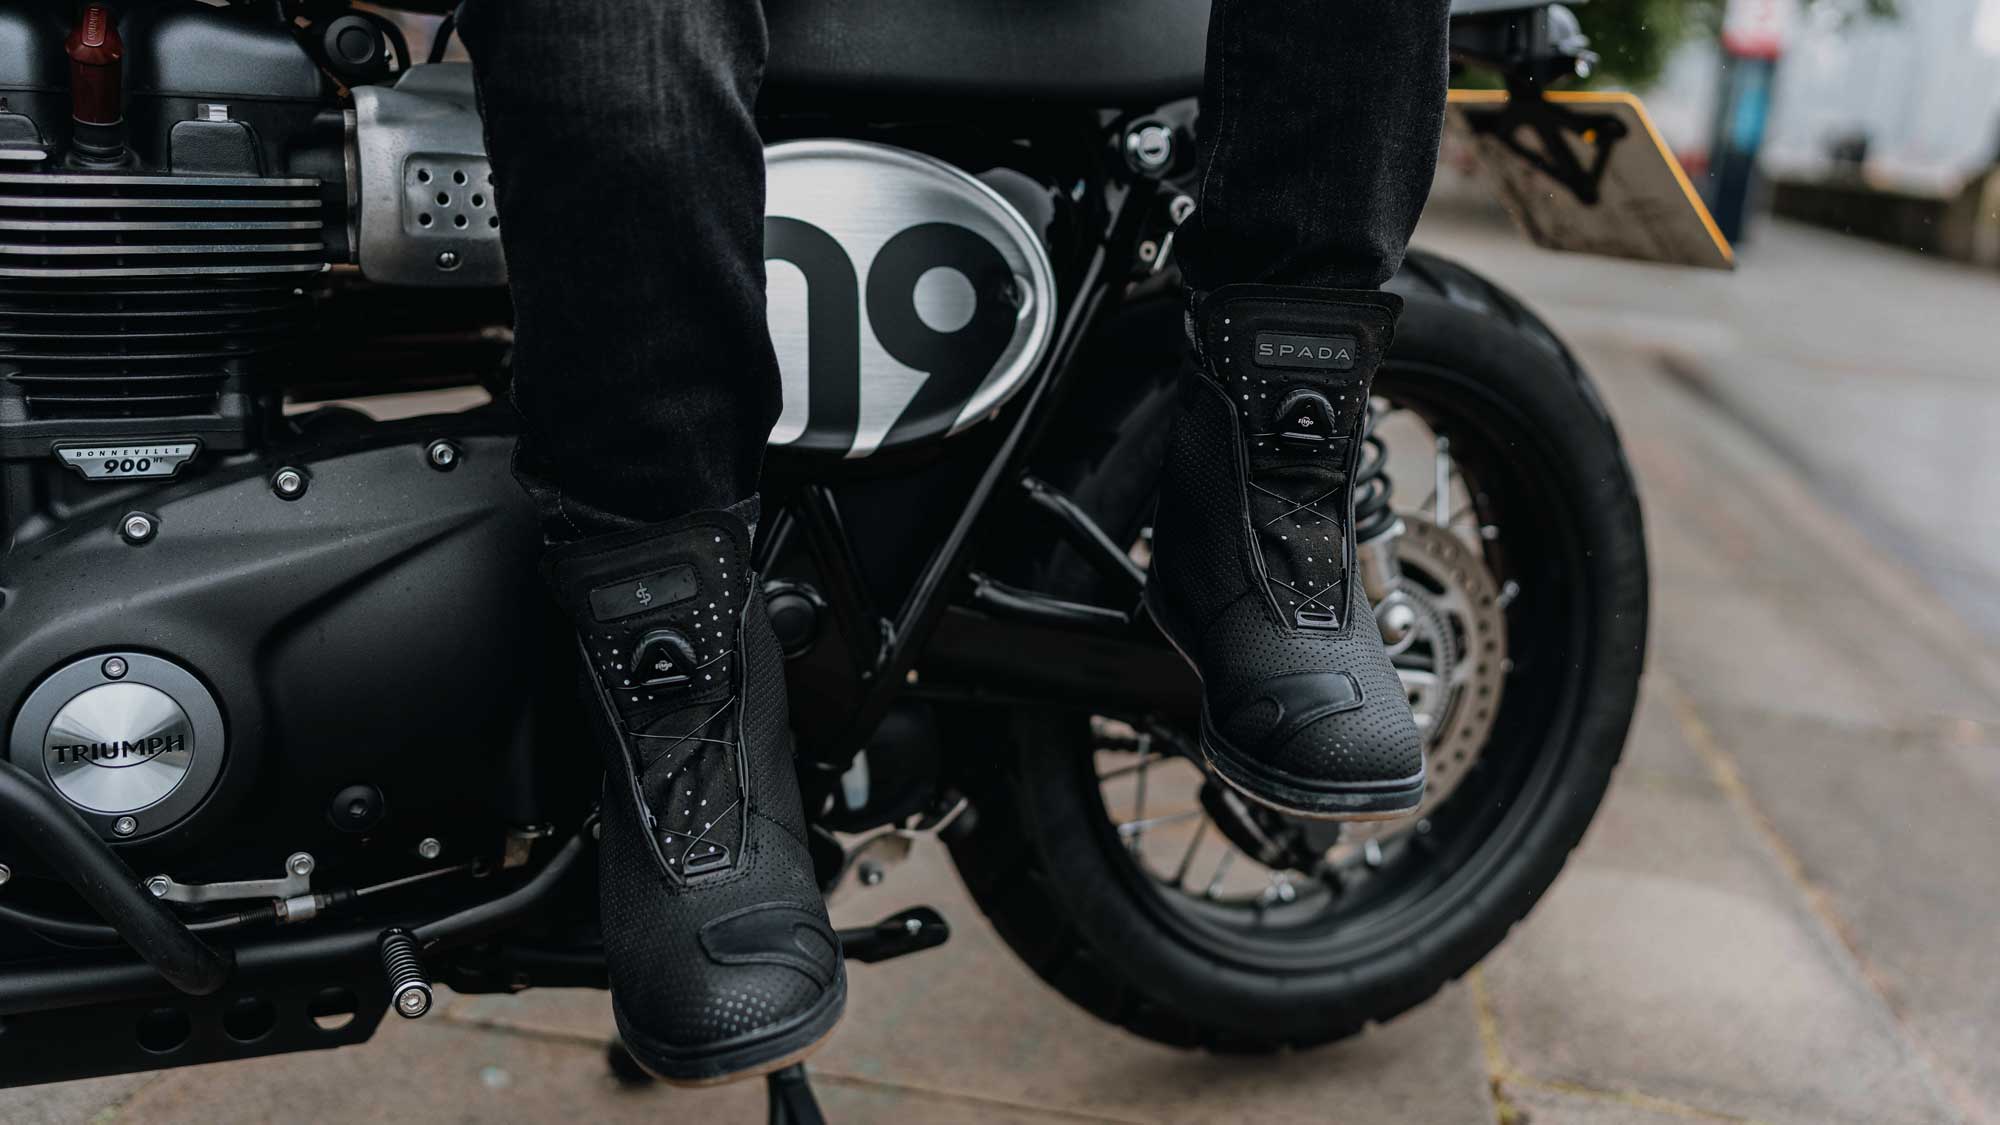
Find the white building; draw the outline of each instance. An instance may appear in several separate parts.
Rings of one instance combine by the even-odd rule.
[[[1884,23],[1845,15],[1859,4],[1822,0],[1797,21],[1779,71],[1763,155],[1765,171],[1783,178],[1817,179],[1832,169],[1831,147],[1853,136],[1867,138],[1866,178],[1880,186],[1920,195],[1951,196],[2000,158],[2000,0],[1898,0],[1899,18]],[[1706,150],[1718,84],[1716,47],[1703,41],[1679,51],[1649,99],[1672,146],[1697,158]]]

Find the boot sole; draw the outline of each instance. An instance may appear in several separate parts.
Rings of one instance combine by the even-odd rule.
[[[635,1062],[660,1081],[676,1087],[697,1088],[722,1085],[768,1075],[802,1062],[826,1043],[844,1013],[847,980],[843,971],[834,988],[812,1009],[789,1026],[700,1049],[674,1048],[661,1044],[634,1030],[617,998],[613,998],[614,1015],[622,1040]]]
[[[1259,766],[1228,750],[1212,729],[1205,699],[1200,710],[1200,745],[1206,770],[1246,798],[1283,814],[1306,819],[1344,821],[1373,821],[1394,819],[1412,814],[1419,807],[1428,779],[1424,770],[1410,778],[1370,785],[1315,784]],[[1154,619],[1159,632],[1201,680],[1200,668],[1180,645],[1163,607],[1157,604],[1153,586],[1148,585],[1141,600]]]
[[[1211,736],[1204,707],[1200,744],[1209,772],[1246,798],[1288,816],[1318,820],[1343,821],[1374,821],[1395,819],[1409,815],[1419,808],[1428,781],[1425,774],[1385,783],[1357,785],[1307,785],[1301,780],[1256,766],[1231,753]]]

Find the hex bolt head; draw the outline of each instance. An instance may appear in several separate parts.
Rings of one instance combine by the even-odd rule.
[[[1397,643],[1406,638],[1417,623],[1417,616],[1415,610],[1405,603],[1398,602],[1389,606],[1383,611],[1379,624],[1382,637],[1386,643]]]
[[[106,659],[101,666],[101,672],[105,678],[113,680],[121,679],[127,675],[129,668],[127,661],[123,658],[114,656]]]
[[[146,882],[146,888],[151,895],[156,898],[165,898],[171,889],[171,881],[166,877],[161,875],[149,878]]]
[[[1125,139],[1125,150],[1128,162],[1136,172],[1155,173],[1163,171],[1173,163],[1175,148],[1173,130],[1166,125],[1158,122],[1147,122],[1127,132]]]
[[[423,986],[412,985],[403,989],[395,998],[395,1005],[399,1014],[406,1018],[412,1019],[421,1018],[430,1010],[432,1003],[432,992]]]
[[[4,886],[11,881],[12,875],[11,868],[4,864],[0,864],[0,886]]]
[[[286,869],[289,874],[296,877],[308,877],[314,872],[316,864],[313,856],[307,853],[301,852],[291,855],[286,862]]]
[[[439,253],[436,258],[436,265],[440,270],[449,271],[455,270],[463,263],[460,255],[454,251],[446,250]]]
[[[132,816],[121,816],[114,822],[113,830],[115,834],[121,837],[129,837],[137,831],[138,825],[137,821]]]
[[[149,542],[158,534],[158,523],[152,516],[139,512],[132,512],[123,517],[120,522],[120,534],[129,544],[140,545]]]
[[[431,442],[426,451],[427,462],[436,470],[448,472],[456,468],[460,460],[460,452],[457,446],[451,441],[441,439]]]
[[[442,853],[443,847],[441,841],[433,837],[426,837],[418,843],[416,851],[418,855],[425,860],[436,860]]]
[[[294,467],[287,466],[280,469],[272,475],[270,482],[273,493],[283,500],[291,501],[298,499],[305,494],[309,480],[303,471]]]

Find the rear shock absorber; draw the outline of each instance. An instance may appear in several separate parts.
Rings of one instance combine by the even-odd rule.
[[[1354,485],[1355,501],[1354,524],[1357,541],[1364,543],[1393,531],[1397,518],[1390,505],[1393,482],[1386,472],[1386,446],[1374,432],[1382,414],[1371,403],[1362,437],[1364,446],[1362,458],[1357,470]]]
[[[1386,471],[1386,444],[1374,433],[1382,414],[1371,404],[1363,431],[1363,448],[1354,483],[1354,519],[1358,576],[1371,605],[1376,607],[1385,642],[1393,644],[1402,639],[1413,620],[1407,606],[1388,604],[1401,578],[1396,545],[1402,525],[1391,504],[1392,482]]]
[[[389,982],[393,1006],[397,1014],[407,1019],[420,1019],[431,1010],[434,998],[428,974],[423,966],[417,941],[408,930],[391,929],[381,935],[379,948],[380,956]]]

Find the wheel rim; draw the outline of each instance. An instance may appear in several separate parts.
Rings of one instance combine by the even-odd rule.
[[[1382,422],[1399,511],[1410,530],[1411,550],[1398,549],[1412,580],[1417,631],[1447,638],[1442,654],[1419,642],[1391,647],[1419,706],[1435,717],[1425,740],[1437,788],[1410,819],[1335,828],[1271,816],[1245,830],[1243,801],[1202,795],[1198,753],[1190,733],[1149,716],[1093,716],[1088,754],[1078,755],[1082,783],[1095,788],[1106,840],[1122,857],[1128,884],[1173,933],[1208,956],[1264,971],[1324,971],[1377,955],[1445,923],[1512,841],[1527,829],[1563,766],[1580,675],[1578,652],[1584,579],[1569,503],[1531,429],[1445,371],[1408,368],[1384,373],[1382,389],[1394,414]],[[1260,849],[1277,836],[1290,840],[1279,863],[1260,862]],[[1453,562],[1479,566],[1471,581],[1450,582]],[[1517,685],[1534,676],[1535,691],[1506,691],[1510,670]]]

